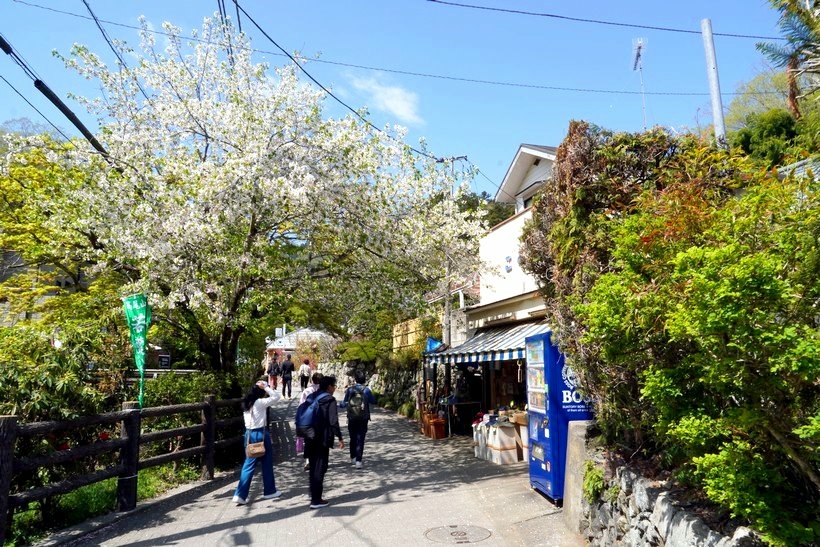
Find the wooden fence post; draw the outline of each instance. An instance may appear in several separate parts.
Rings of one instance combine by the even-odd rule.
[[[8,500],[10,492],[13,470],[14,449],[17,431],[17,420],[16,416],[0,416],[0,545],[3,545],[7,531],[7,526],[10,526],[12,512],[9,512]]]
[[[216,437],[216,407],[215,402],[217,398],[213,395],[206,395],[204,399],[206,406],[202,411],[202,420],[203,430],[201,434],[201,444],[203,448],[202,470],[201,479],[210,480],[214,478],[215,445]]]
[[[121,437],[127,439],[127,443],[120,451],[120,462],[123,468],[118,480],[117,492],[118,510],[123,512],[136,508],[137,497],[139,451],[140,443],[141,417],[138,401],[123,402],[122,409],[130,411],[128,415],[121,423]]]

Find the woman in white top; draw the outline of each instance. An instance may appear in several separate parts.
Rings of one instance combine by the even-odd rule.
[[[248,443],[264,442],[265,448],[265,454],[260,457],[247,457],[243,465],[233,501],[240,505],[246,504],[257,461],[261,460],[263,481],[263,499],[274,499],[281,496],[281,492],[276,490],[273,466],[273,448],[270,433],[267,427],[267,409],[282,397],[279,392],[270,388],[266,382],[260,380],[251,389],[242,402],[243,414],[246,431],[244,444],[246,451]]]
[[[308,386],[309,381],[312,373],[309,361],[308,359],[304,359],[303,363],[301,365],[299,371],[300,385],[303,392]]]

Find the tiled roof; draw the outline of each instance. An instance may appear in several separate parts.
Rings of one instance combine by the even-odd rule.
[[[811,171],[814,176],[820,176],[820,157],[811,157],[804,160],[781,167],[777,169],[778,175],[782,178],[793,174],[794,177],[799,178],[808,176],[808,171]]]

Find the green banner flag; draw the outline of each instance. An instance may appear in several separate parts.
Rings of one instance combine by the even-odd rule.
[[[140,373],[139,396],[139,406],[143,406],[144,371],[145,367],[145,353],[147,342],[147,331],[151,316],[151,311],[145,295],[139,294],[127,297],[123,299],[125,313],[130,333],[130,337],[133,349],[136,366]]]

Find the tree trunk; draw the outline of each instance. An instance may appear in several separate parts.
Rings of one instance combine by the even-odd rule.
[[[787,68],[788,92],[787,99],[788,107],[795,120],[799,120],[801,116],[797,99],[799,92],[797,81],[798,75],[798,60],[796,56],[789,57]]]

